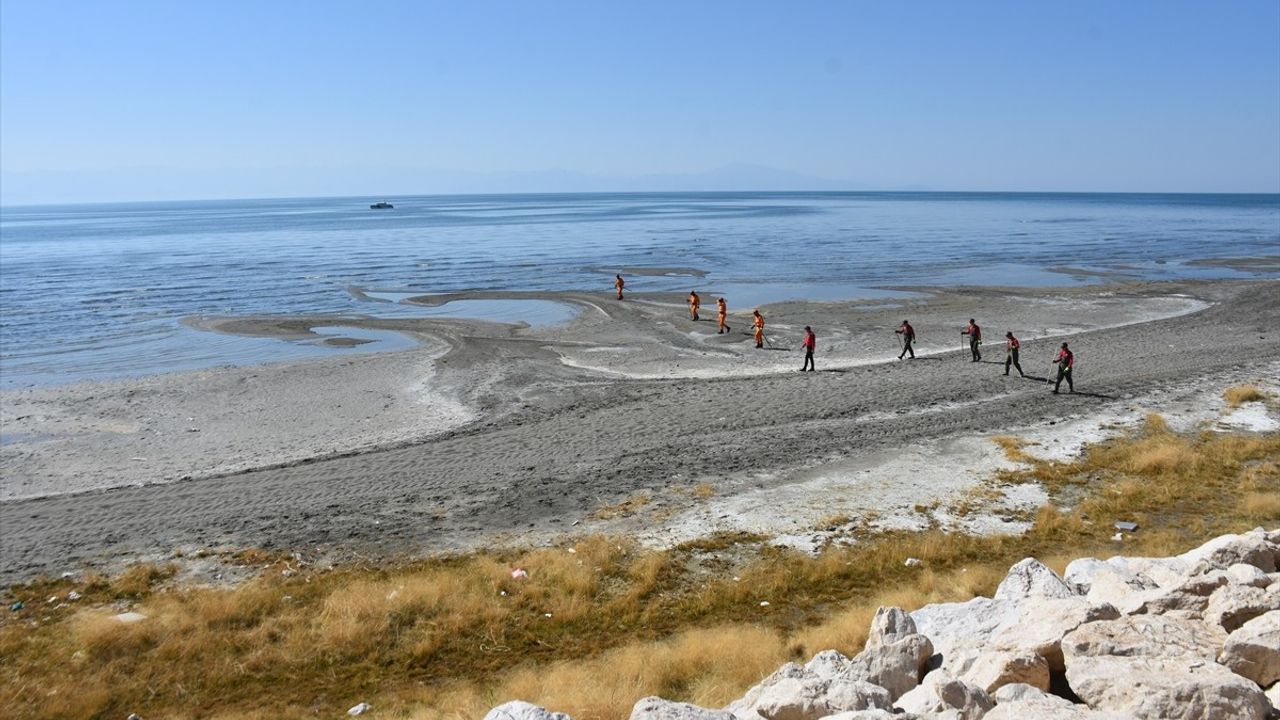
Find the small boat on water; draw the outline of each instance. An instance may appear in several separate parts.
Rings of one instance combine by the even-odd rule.
[[[370,205],[370,209],[392,209],[395,207],[390,203],[385,201],[381,201]]]

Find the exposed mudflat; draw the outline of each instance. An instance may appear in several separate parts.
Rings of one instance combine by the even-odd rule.
[[[342,558],[411,555],[503,542],[543,541],[562,533],[604,530],[637,534],[654,543],[675,542],[726,528],[800,537],[833,513],[874,516],[882,525],[967,489],[1001,462],[981,439],[995,433],[1091,425],[1161,396],[1186,403],[1198,390],[1275,375],[1280,357],[1280,283],[1272,281],[1116,285],[1064,290],[960,288],[913,297],[838,303],[790,302],[764,307],[771,349],[753,349],[747,309],[730,303],[730,334],[716,334],[713,287],[705,293],[701,322],[689,321],[682,295],[631,296],[619,303],[608,293],[468,293],[422,300],[431,304],[488,298],[550,300],[575,306],[579,314],[567,324],[535,327],[439,319],[324,317],[201,318],[191,323],[213,331],[292,337],[336,325],[406,333],[421,343],[413,350],[2,393],[0,397],[0,583],[136,557],[164,557],[178,547],[244,546],[286,549]],[[1066,335],[1077,354],[1076,394],[1051,395],[1044,381],[1056,346]],[[806,323],[818,333],[817,373],[799,374],[798,338]],[[984,362],[970,363],[959,332],[971,316],[985,328]],[[1021,337],[1024,378],[1003,376],[1005,330]],[[906,317],[918,330],[917,361],[900,361],[894,328]],[[645,512],[610,518],[600,508],[640,494],[648,498]],[[1275,427],[1265,408],[1222,420],[1248,430]],[[929,475],[929,457],[951,458],[957,471]]]

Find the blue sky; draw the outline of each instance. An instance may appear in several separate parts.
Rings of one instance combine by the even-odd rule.
[[[76,2],[5,0],[0,6],[0,202],[8,204],[110,200],[458,192],[653,189],[872,189],[1280,192],[1280,4],[1274,0],[1217,2],[483,2]]]

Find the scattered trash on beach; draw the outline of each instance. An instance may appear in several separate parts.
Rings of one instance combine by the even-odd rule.
[[[17,612],[23,609],[26,605],[21,601],[17,601],[10,605],[11,612]]]
[[[767,601],[761,601],[760,603],[760,607],[767,607],[771,604]]]
[[[572,554],[576,554],[576,549],[571,547],[567,549],[568,553]]]
[[[516,568],[511,571],[511,577],[514,579],[524,579],[528,578],[528,573],[525,569],[521,568]]]
[[[372,705],[365,702],[361,702],[348,710],[347,714],[350,716],[358,716],[363,714],[372,709]]]
[[[140,613],[131,611],[118,614],[112,617],[117,621],[126,624],[131,624],[146,619],[147,616]]]
[[[71,601],[75,601],[81,598],[81,594],[74,590],[73,590],[68,593],[66,600]]]
[[[142,720],[141,716],[135,713],[131,713],[126,720]]]
[[[910,557],[905,560],[904,565],[908,567],[916,567],[922,565],[922,561],[917,558],[912,558]]]
[[[1130,532],[1136,531],[1139,527],[1137,523],[1126,521],[1116,521],[1113,526],[1117,531]]]
[[[1110,538],[1114,542],[1121,542],[1125,539],[1122,533],[1117,533]]]

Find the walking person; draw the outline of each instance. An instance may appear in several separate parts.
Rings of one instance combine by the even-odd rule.
[[[692,321],[699,321],[699,315],[700,299],[696,291],[691,291],[687,300]]]
[[[717,299],[717,313],[718,329],[717,334],[729,333],[730,328],[727,324],[727,304],[725,298],[722,297]]]
[[[1057,376],[1053,394],[1058,394],[1061,383],[1065,378],[1069,387],[1069,392],[1074,393],[1072,375],[1072,371],[1074,363],[1074,357],[1066,342],[1063,342],[1058,353],[1054,360],[1058,367]]]
[[[914,352],[912,346],[915,339],[915,331],[908,321],[904,320],[899,328],[894,333],[902,335],[902,351],[898,357],[901,361],[905,355],[910,354],[910,358],[914,359]]]
[[[802,372],[806,370],[815,371],[814,360],[814,353],[816,346],[816,336],[809,325],[804,327],[804,336],[802,342],[802,346],[805,350],[805,355],[804,364],[800,371]]]
[[[1009,376],[1010,366],[1018,370],[1020,377],[1025,377],[1019,363],[1019,357],[1020,343],[1012,332],[1006,332],[1006,350],[1007,352],[1004,375]]]
[[[753,326],[755,342],[755,347],[759,349],[764,347],[764,333],[765,321],[759,310],[755,309],[753,312]]]
[[[969,335],[969,344],[972,355],[972,362],[979,362],[981,359],[980,349],[981,341],[981,330],[973,318],[970,318],[968,327],[962,331],[962,335]]]
[[[625,282],[620,274],[615,274],[615,286],[618,300],[623,300],[623,291],[625,284]]]

